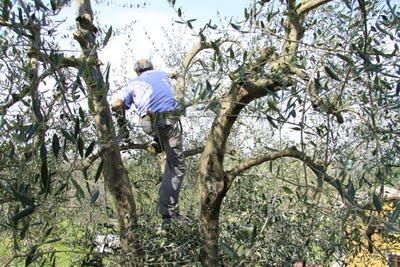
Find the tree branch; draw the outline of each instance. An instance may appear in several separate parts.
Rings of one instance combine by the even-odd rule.
[[[326,169],[323,166],[316,163],[308,156],[304,153],[300,151],[295,147],[291,147],[284,150],[248,159],[243,161],[236,166],[230,170],[225,173],[228,179],[229,185],[232,183],[236,176],[253,167],[261,164],[268,161],[274,160],[285,157],[289,157],[298,159],[302,161],[314,172],[317,177],[319,177],[334,187],[339,193],[343,197],[351,201],[347,194],[344,193],[339,181],[326,173]]]
[[[12,97],[11,98],[8,102],[3,105],[0,106],[0,114],[5,115],[7,109],[15,104],[26,96],[30,91],[30,90],[29,86],[25,86],[23,90],[18,94],[11,94]]]
[[[128,143],[120,145],[120,152],[125,151],[133,149],[138,149],[145,150],[149,147],[149,143],[139,144],[131,142]],[[84,165],[83,169],[88,169],[92,163],[98,159],[103,151],[106,150],[106,147],[101,147],[101,148],[94,152],[91,156],[86,159]],[[184,157],[189,157],[202,153],[204,149],[204,146],[203,146],[195,148],[191,149],[190,149],[183,152],[184,153]]]
[[[278,159],[278,158],[287,157],[294,154],[294,152],[293,154],[294,149],[289,148],[281,151],[272,152],[272,153],[256,157],[247,159],[242,161],[233,168],[231,170],[227,171],[228,177],[230,177],[230,181],[233,181],[234,178],[242,173],[247,170],[253,167],[261,164],[265,162]]]
[[[241,88],[248,92],[248,94],[256,98],[258,98],[264,96],[269,92],[278,91],[280,90],[282,85],[283,85],[283,81],[271,79],[258,79],[260,80],[252,81],[246,81],[241,84]]]
[[[183,59],[182,64],[182,68],[179,73],[177,73],[170,75],[170,77],[176,79],[177,83],[176,88],[176,94],[178,101],[182,101],[184,98],[184,93],[186,86],[186,75],[191,66],[192,66],[193,60],[201,51],[210,48],[211,46],[210,44],[205,42],[199,41],[194,46],[185,56]]]
[[[310,96],[310,100],[314,109],[316,109],[322,106],[323,106],[326,111],[327,114],[331,114],[336,117],[337,122],[341,125],[344,121],[344,119],[341,112],[338,107],[340,100],[342,92],[339,93],[334,103],[323,101],[318,94],[316,86],[314,81],[311,81],[307,89]],[[309,82],[310,78],[308,74],[303,70],[293,66],[290,66],[290,72],[294,74],[305,81]],[[343,89],[344,84],[341,89],[341,91],[344,90]],[[347,76],[346,80],[349,77]]]
[[[9,27],[13,26],[11,25],[13,24],[11,24],[6,21],[2,19],[0,19],[0,26]]]
[[[310,0],[306,1],[302,1],[302,2],[301,6],[297,9],[297,13],[300,15],[304,15],[314,9],[322,5],[332,1],[333,0]]]
[[[191,64],[193,60],[196,56],[198,54],[203,50],[210,48],[211,48],[211,45],[209,43],[200,41],[196,43],[189,53],[186,54],[182,62],[182,65],[185,70],[188,70],[191,66]]]

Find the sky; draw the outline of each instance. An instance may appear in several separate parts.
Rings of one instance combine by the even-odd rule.
[[[232,1],[226,0],[176,0],[175,7],[175,11],[171,6],[167,0],[129,1],[125,0],[110,0],[92,1],[92,8],[95,14],[96,23],[103,25],[107,30],[110,25],[114,30],[114,34],[105,48],[100,50],[100,58],[103,63],[110,63],[114,70],[122,63],[127,67],[133,67],[133,61],[142,58],[150,58],[156,67],[165,68],[166,66],[158,52],[155,46],[159,48],[168,41],[164,31],[173,29],[172,22],[180,19],[177,15],[176,10],[180,8],[185,19],[197,19],[193,24],[195,28],[201,27],[211,19],[214,23],[218,21],[218,12],[222,13],[222,17],[228,20],[232,17],[238,17],[242,16],[244,8],[249,0],[236,0]],[[60,19],[67,19],[66,25],[75,26],[76,7],[73,1],[71,5],[63,10],[60,14]],[[190,42],[194,39],[190,35],[190,30],[180,32],[181,39],[176,42]],[[130,24],[134,22],[133,26],[126,30],[120,30],[125,26]]]

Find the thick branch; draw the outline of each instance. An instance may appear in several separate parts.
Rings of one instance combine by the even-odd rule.
[[[176,79],[177,83],[176,88],[176,94],[177,98],[179,101],[183,100],[184,96],[184,92],[186,87],[186,75],[191,66],[192,66],[193,60],[202,50],[210,48],[212,46],[208,43],[207,43],[199,41],[194,46],[185,56],[182,62],[182,69],[177,73],[170,75],[171,77]]]
[[[198,54],[203,50],[210,48],[211,46],[210,44],[205,42],[200,41],[195,44],[195,45],[185,56],[182,62],[182,65],[185,70],[188,70],[191,66],[193,60],[196,56]]]
[[[261,80],[253,81],[248,81],[244,82],[241,86],[244,90],[248,92],[248,94],[255,98],[258,98],[267,95],[269,92],[278,91],[280,90],[282,85],[283,85],[283,81],[270,79],[259,79]]]
[[[82,76],[87,86],[89,96],[91,97],[93,105],[92,111],[97,132],[98,140],[101,145],[102,152],[100,153],[103,163],[102,173],[106,184],[108,188],[113,195],[115,203],[120,230],[120,236],[123,258],[127,260],[131,260],[128,253],[130,247],[136,248],[137,243],[134,229],[137,225],[136,205],[134,201],[128,173],[123,164],[118,143],[116,136],[111,113],[106,97],[106,85],[99,64],[86,64]],[[96,35],[97,29],[93,24],[93,12],[90,4],[90,0],[75,0],[78,8],[77,29],[73,36],[79,43],[81,47],[84,59],[89,62],[91,58],[98,60],[97,52]],[[120,265],[126,266],[125,262]],[[134,253],[129,253],[132,257]]]
[[[282,67],[292,62],[296,54],[298,47],[298,42],[303,36],[304,30],[303,25],[303,20],[297,12],[296,7],[296,2],[293,0],[288,0],[288,8],[287,6],[288,13],[287,17],[284,23],[286,30],[286,38],[283,44],[281,55],[281,57],[277,63],[277,67]]]
[[[304,15],[314,9],[322,5],[332,1],[333,0],[310,0],[306,1],[302,1],[302,2],[301,6],[297,9],[297,13],[300,15]]]

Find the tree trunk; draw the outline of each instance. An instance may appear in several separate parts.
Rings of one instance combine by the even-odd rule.
[[[253,86],[247,85],[247,87],[233,85],[231,93],[226,98],[221,101],[221,108],[213,124],[204,149],[200,162],[200,180],[201,202],[201,212],[200,227],[202,238],[205,243],[200,255],[203,265],[208,266],[215,266],[219,265],[218,260],[219,219],[221,204],[233,180],[224,170],[223,164],[227,140],[231,131],[232,127],[241,111],[247,104],[256,99],[264,96],[270,91],[278,90],[280,83],[271,80],[263,83],[262,87]]]
[[[97,48],[95,40],[97,29],[93,24],[93,13],[91,7],[90,0],[77,0],[78,14],[77,21],[78,27],[74,37],[79,43],[83,52],[84,66],[83,77],[88,88],[89,100],[89,106],[94,117],[98,138],[101,145],[101,158],[103,162],[103,168],[102,173],[106,184],[113,196],[115,203],[119,223],[121,246],[125,258],[130,248],[134,250],[135,244],[135,237],[134,228],[137,224],[136,210],[130,182],[127,171],[123,164],[117,140],[110,110],[106,97],[107,88],[99,64],[96,49]],[[130,265],[126,261],[123,265]],[[131,260],[127,258],[123,260]]]
[[[202,208],[201,214],[200,229],[202,236],[204,244],[204,248],[202,248],[200,256],[203,266],[219,266],[219,243],[218,245],[219,238],[219,221],[220,209],[222,202],[223,197],[218,197],[219,201],[215,200],[212,201],[214,206],[211,210],[206,208],[210,204],[203,197],[201,202]]]
[[[201,261],[204,266],[219,266],[219,250],[218,246],[219,234],[219,218],[221,205],[223,200],[230,185],[223,169],[223,162],[227,140],[232,126],[237,117],[229,115],[236,113],[237,115],[244,106],[236,104],[232,96],[228,96],[226,100],[221,102],[222,106],[220,111],[212,126],[211,131],[206,143],[205,148],[200,161],[201,207],[200,230],[204,242],[204,246],[201,250]]]

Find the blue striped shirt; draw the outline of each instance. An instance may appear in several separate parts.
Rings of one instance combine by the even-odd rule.
[[[151,71],[146,71],[136,78],[130,80],[125,88],[121,90],[117,97],[124,100],[126,110],[130,108],[133,103],[136,108],[139,116],[143,117],[148,111],[153,112],[162,112],[175,110],[177,104],[175,100],[172,86],[168,76],[164,71],[149,70]]]

